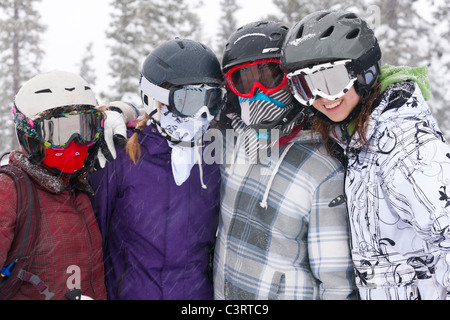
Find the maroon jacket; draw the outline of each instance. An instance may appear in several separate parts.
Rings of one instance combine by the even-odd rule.
[[[52,175],[42,167],[31,164],[24,155],[18,152],[10,154],[10,163],[17,165],[23,169],[31,177],[37,188],[41,214],[41,228],[33,263],[30,272],[37,275],[48,287],[49,291],[55,294],[52,299],[64,300],[66,294],[75,284],[79,283],[83,294],[97,300],[106,298],[106,291],[104,283],[104,273],[101,237],[88,194],[93,190],[87,183],[79,183],[75,186],[69,185],[66,181]],[[0,265],[4,266],[8,251],[13,239],[17,200],[16,190],[12,179],[3,173],[0,177]],[[31,283],[25,283],[21,287],[18,294],[12,299],[45,299]]]

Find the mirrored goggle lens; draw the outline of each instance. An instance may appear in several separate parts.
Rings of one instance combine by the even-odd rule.
[[[301,71],[295,72],[299,74],[289,76],[291,85],[297,95],[305,102],[310,102],[318,95],[328,98],[333,99],[343,95],[349,87],[353,84],[356,79],[351,77],[346,67],[343,65],[337,65],[315,71],[309,74]]]
[[[205,86],[184,86],[183,88],[177,89],[173,92],[173,99],[172,104],[176,111],[186,116],[194,116],[203,106],[207,106],[211,115],[214,115],[220,108],[224,102],[225,96],[225,89]]]
[[[309,100],[313,98],[313,95],[308,85],[304,76],[300,75],[298,76],[293,76],[290,80],[290,84],[291,86],[297,94],[301,97],[303,101],[300,102],[307,103]]]
[[[230,74],[227,78],[231,87],[233,87],[241,94],[247,94],[251,92],[256,82],[257,82],[267,89],[272,89],[276,88],[282,84],[285,77],[283,71],[281,70],[280,63],[274,62],[264,62],[253,65],[246,65],[230,70]]]
[[[71,142],[72,140],[77,139],[79,144],[90,144],[98,140],[102,129],[103,121],[103,117],[101,112],[94,110],[90,110],[81,112],[77,111],[44,118],[36,121],[38,135],[44,142],[47,147],[64,146]]]

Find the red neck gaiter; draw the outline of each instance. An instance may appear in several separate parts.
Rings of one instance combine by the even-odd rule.
[[[88,145],[80,145],[72,141],[67,148],[59,150],[52,149],[50,148],[46,149],[46,156],[43,161],[43,164],[51,168],[55,168],[65,173],[72,174],[77,171],[83,168],[85,160],[88,156]]]

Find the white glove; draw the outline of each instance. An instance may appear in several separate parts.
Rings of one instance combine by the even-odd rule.
[[[136,120],[139,116],[140,112],[134,105],[119,101],[108,103],[104,109],[107,118],[104,121],[104,132],[100,141],[100,146],[97,157],[95,166],[97,169],[105,167],[107,161],[113,161],[117,156],[115,145],[115,143],[122,146],[126,144],[127,138],[127,128],[126,126],[127,122]]]

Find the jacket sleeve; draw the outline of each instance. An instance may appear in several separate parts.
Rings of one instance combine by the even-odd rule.
[[[114,162],[107,162],[105,168],[92,173],[88,176],[88,180],[93,189],[95,194],[91,197],[91,201],[93,208],[102,236],[103,244],[107,236],[107,233],[109,221],[114,208],[117,194],[116,190],[117,186],[116,181],[116,177],[117,173],[115,169]]]
[[[421,239],[426,253],[432,255],[433,259],[427,258],[427,267],[430,273],[435,272],[436,281],[442,286],[444,291],[450,292],[450,148],[437,131],[433,130],[431,123],[423,120],[404,121],[398,130],[392,129],[388,135],[397,139],[396,148],[380,162],[381,177],[384,194],[388,201],[391,209],[405,222],[414,228],[417,237]],[[411,241],[409,238],[402,241]]]
[[[2,173],[0,176],[0,268],[3,267],[6,261],[8,252],[10,248],[12,242],[14,238],[14,229],[16,217],[17,199],[17,194],[14,182],[10,177]]]
[[[312,205],[308,236],[308,244],[310,263],[313,274],[320,283],[320,299],[327,300],[333,300],[356,299],[356,287],[349,243],[349,234],[347,218],[347,211],[344,194],[343,173],[339,172],[330,176],[317,187]]]

